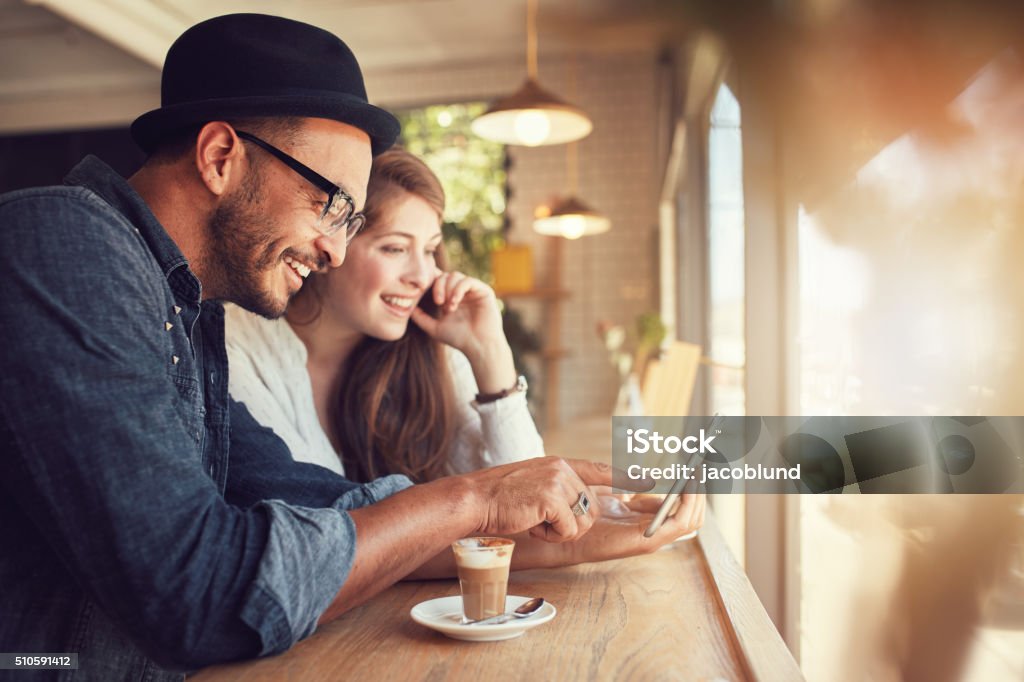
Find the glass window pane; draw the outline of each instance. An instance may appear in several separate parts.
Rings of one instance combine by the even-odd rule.
[[[706,355],[711,359],[710,374],[710,399],[712,412],[733,415],[745,414],[744,366],[745,361],[744,310],[745,261],[742,165],[742,140],[739,103],[724,83],[720,88],[712,110],[708,149],[709,259],[709,347]]]
[[[1024,401],[1024,271],[1019,264],[1024,244],[1021,180],[1024,176],[1024,133],[1020,116],[1024,85],[1018,57],[997,59],[973,76],[959,95],[935,114],[956,122],[955,135],[939,136],[926,130],[909,131],[877,152],[847,183],[801,209],[798,224],[800,291],[800,390],[801,414],[948,415],[1019,414]],[[1023,554],[1008,562],[1003,548],[1024,546],[1024,506],[1011,495],[846,495],[802,497],[800,501],[801,664],[808,680],[938,679],[925,671],[936,663],[954,671],[947,679],[980,680],[1021,679],[1024,630],[1008,626],[1005,614],[1018,607],[1024,591]]]

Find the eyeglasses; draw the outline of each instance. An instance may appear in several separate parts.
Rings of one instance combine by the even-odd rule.
[[[346,239],[350,242],[365,225],[365,214],[355,212],[355,202],[349,194],[326,178],[291,156],[252,134],[236,130],[237,137],[253,143],[282,162],[328,196],[317,225],[317,229],[326,236],[332,236],[342,229],[346,228]]]

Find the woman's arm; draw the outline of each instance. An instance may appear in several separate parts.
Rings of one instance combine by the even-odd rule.
[[[512,560],[512,570],[549,568],[615,559],[654,551],[681,536],[698,529],[703,525],[706,506],[706,496],[702,494],[685,494],[679,510],[649,539],[643,535],[658,506],[650,500],[639,498],[636,502],[623,503],[611,496],[601,496],[600,501],[603,513],[586,535],[574,542],[562,543],[547,543],[525,533],[512,536],[516,543]],[[452,551],[446,548],[407,576],[407,580],[451,578],[457,575]]]
[[[495,394],[515,387],[517,376],[510,347],[504,334],[499,307],[494,291],[481,281],[458,272],[440,273],[430,293],[440,312],[436,319],[419,308],[413,313],[412,320],[433,338],[451,347],[448,357],[455,396],[458,421],[456,443],[447,470],[454,474],[543,455],[543,445],[522,392],[514,392],[503,398],[477,403],[477,394]]]
[[[544,445],[529,410],[525,393],[517,392],[489,403],[479,404],[474,401],[478,390],[469,362],[458,350],[449,349],[448,360],[454,389],[457,433],[447,471],[451,474],[463,473],[477,469],[545,455]]]

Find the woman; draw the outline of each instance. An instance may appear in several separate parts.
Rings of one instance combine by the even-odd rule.
[[[390,150],[374,159],[365,206],[366,227],[349,245],[344,264],[325,275],[311,275],[282,320],[267,320],[232,306],[226,314],[231,396],[245,404],[257,421],[273,429],[288,444],[295,459],[320,464],[359,482],[387,474],[402,473],[418,482],[543,454],[543,445],[527,408],[524,382],[518,380],[494,293],[485,283],[457,272],[441,272],[441,220],[445,198],[440,183],[424,163],[404,150]]]

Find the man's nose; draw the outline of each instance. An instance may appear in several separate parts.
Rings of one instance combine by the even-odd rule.
[[[314,241],[316,248],[325,256],[327,267],[339,267],[343,262],[345,258],[347,250],[347,236],[343,229],[339,234],[330,236],[322,235]]]

